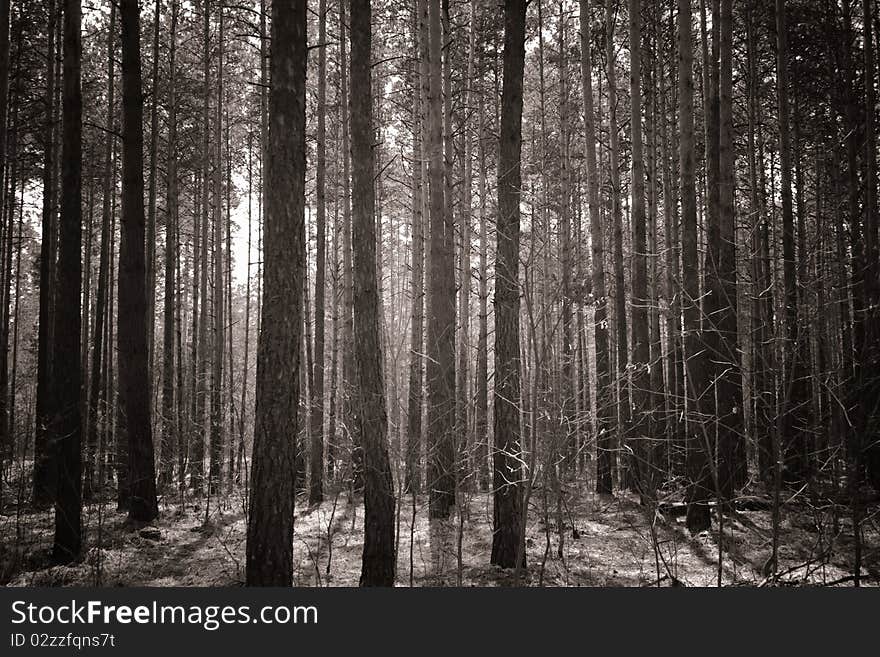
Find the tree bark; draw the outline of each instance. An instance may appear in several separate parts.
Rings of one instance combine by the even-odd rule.
[[[102,363],[104,348],[105,319],[108,294],[109,261],[110,243],[113,237],[110,231],[111,221],[113,186],[115,175],[113,168],[113,153],[114,139],[110,137],[113,133],[115,98],[115,48],[116,8],[115,4],[111,6],[107,45],[107,102],[105,126],[108,135],[104,145],[104,169],[100,248],[97,288],[95,302],[95,313],[88,416],[88,432],[85,469],[84,498],[89,501],[96,491],[96,474],[99,440],[99,412],[107,413],[107,408],[100,409],[100,394],[104,377]]]
[[[81,241],[82,237],[81,200],[82,97],[81,90],[81,0],[64,0],[63,48],[63,110],[64,120],[62,146],[61,213],[55,309],[55,333],[53,343],[53,394],[56,406],[51,425],[52,439],[58,443],[58,484],[55,510],[54,561],[68,563],[76,559],[82,551],[81,446],[82,423],[81,412],[81,362],[79,353],[81,322]]]
[[[326,231],[326,198],[325,191],[326,157],[326,19],[327,10],[326,0],[320,0],[318,11],[319,28],[318,33],[318,79],[316,189],[316,232],[315,320],[313,382],[311,389],[311,436],[309,504],[319,504],[323,499],[324,442],[323,435],[324,401],[325,303]]]
[[[613,489],[612,479],[616,461],[613,443],[613,397],[610,367],[607,320],[607,298],[604,263],[605,262],[603,225],[600,213],[599,186],[599,173],[596,156],[597,138],[596,133],[592,81],[592,62],[589,0],[580,0],[581,64],[585,119],[585,144],[592,258],[592,292],[595,305],[594,318],[597,404],[595,417],[597,441],[596,445],[597,461],[596,493],[611,494]]]
[[[53,173],[53,164],[55,160],[54,128],[56,120],[55,109],[55,90],[56,26],[60,12],[55,0],[49,0],[47,34],[48,38],[46,76],[44,139],[42,217],[41,230],[39,316],[37,370],[33,487],[33,504],[38,507],[46,506],[54,502],[57,480],[57,461],[54,447],[48,428],[54,413],[52,392],[53,362],[52,358],[54,326],[55,276],[57,249],[57,225],[55,211],[55,179]]]
[[[258,343],[253,457],[246,551],[246,583],[250,586],[289,586],[292,581],[294,461],[298,419],[299,377],[303,316],[303,278],[305,271],[304,209],[305,205],[305,93],[307,55],[306,0],[272,3],[271,40],[271,88],[269,94],[269,137],[266,156],[265,203],[264,299]]]
[[[404,489],[416,495],[420,492],[421,444],[424,376],[424,310],[425,306],[424,273],[425,258],[424,213],[426,189],[428,182],[426,174],[426,120],[427,54],[428,50],[427,25],[425,19],[426,5],[424,0],[415,0],[414,5],[413,27],[415,46],[415,64],[413,74],[413,145],[412,257],[410,365],[408,403],[408,419]]]
[[[166,193],[167,198],[165,233],[163,359],[162,410],[162,427],[159,486],[160,490],[172,480],[174,460],[173,455],[176,440],[177,422],[174,399],[175,296],[176,292],[175,268],[177,260],[178,187],[177,172],[177,109],[176,86],[176,34],[179,6],[178,0],[173,0],[171,22],[169,58],[168,119],[168,153]]]
[[[124,0],[120,6],[123,54],[122,61],[123,176],[120,258],[117,311],[120,392],[128,450],[129,517],[134,520],[149,521],[158,516],[150,408],[150,380],[148,358],[148,305],[146,291],[145,234],[143,162],[143,99],[140,56],[140,18],[137,0]]]
[[[374,164],[372,146],[374,137],[371,113],[371,0],[351,0],[351,106],[353,235],[355,352],[358,398],[357,421],[363,449],[365,521],[360,586],[392,586],[394,582],[394,497],[391,471],[387,447],[387,423],[379,330],[379,305],[376,257],[375,189],[373,183]]]
[[[630,102],[632,158],[632,177],[631,182],[633,241],[633,292],[632,311],[633,345],[632,395],[633,401],[632,437],[638,441],[632,446],[633,452],[632,475],[637,490],[644,496],[651,496],[649,476],[651,466],[650,447],[644,443],[654,438],[650,435],[650,350],[648,318],[647,243],[645,200],[645,169],[643,135],[641,123],[642,108],[640,0],[629,0],[630,79]]]
[[[453,227],[450,198],[445,198],[442,105],[441,54],[443,50],[439,2],[428,2],[429,44],[429,84],[427,136],[430,206],[428,248],[427,345],[427,363],[426,367],[428,440],[427,455],[430,517],[447,518],[455,500],[455,442],[454,429],[455,361],[455,301]]]
[[[710,526],[709,496],[711,490],[708,484],[709,462],[702,418],[700,414],[706,385],[705,359],[700,333],[699,258],[697,244],[697,224],[694,132],[694,103],[692,13],[690,0],[678,0],[678,40],[681,202],[682,208],[682,298],[684,318],[684,352],[686,383],[686,401],[689,412],[687,428],[687,463],[688,479],[686,524],[692,534],[705,530]]]
[[[504,568],[525,567],[525,552],[520,545],[522,514],[522,472],[520,460],[521,444],[519,409],[520,397],[520,356],[519,315],[520,301],[519,264],[522,122],[526,0],[506,0],[504,6],[503,78],[499,150],[497,241],[495,311],[495,362],[493,484],[493,535],[491,563]],[[522,560],[517,563],[518,553]]]
[[[608,84],[610,176],[613,236],[613,263],[615,298],[615,317],[617,361],[617,430],[619,446],[622,446],[630,423],[629,364],[629,344],[626,309],[626,287],[624,269],[623,242],[623,222],[621,204],[621,190],[619,157],[620,153],[617,112],[617,76],[614,41],[616,0],[606,0],[606,60]]]

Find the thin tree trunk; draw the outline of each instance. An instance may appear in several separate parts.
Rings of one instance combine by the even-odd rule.
[[[411,337],[408,406],[408,422],[404,489],[416,495],[420,492],[421,442],[424,375],[424,306],[425,302],[424,279],[425,250],[424,221],[425,189],[428,182],[425,173],[426,165],[425,126],[427,74],[427,24],[423,17],[427,7],[424,0],[415,0],[413,11],[413,26],[416,64],[413,73],[413,169],[412,246]]]
[[[343,415],[351,442],[351,475],[353,490],[360,491],[363,487],[362,456],[355,418],[354,393],[353,386],[355,380],[353,306],[352,233],[350,171],[351,161],[349,131],[350,120],[349,81],[349,71],[347,45],[348,28],[346,14],[346,0],[340,0],[339,28],[340,32],[340,64],[342,119],[343,181],[343,224],[342,273],[343,281],[342,364],[342,391]]]
[[[168,145],[167,181],[166,185],[167,197],[165,235],[165,254],[163,358],[162,413],[162,435],[161,440],[159,490],[163,489],[171,480],[173,474],[176,422],[174,397],[175,295],[177,283],[175,279],[175,267],[177,260],[177,224],[179,215],[177,193],[177,140],[176,59],[176,34],[179,6],[178,0],[174,0],[172,6],[169,58]]]
[[[475,411],[475,443],[477,448],[476,463],[478,486],[480,491],[488,491],[489,485],[488,381],[488,256],[487,177],[485,94],[482,88],[478,91],[478,158],[479,164],[478,183],[479,205],[479,327],[475,383],[476,388]],[[481,56],[480,74],[484,72],[484,62]]]
[[[623,241],[623,222],[621,204],[621,192],[619,156],[620,151],[619,142],[617,112],[617,76],[614,40],[615,24],[615,8],[616,0],[606,0],[606,60],[608,84],[610,177],[614,251],[613,260],[615,299],[615,316],[617,360],[617,375],[616,382],[618,401],[617,409],[618,443],[622,447],[630,422],[630,399],[628,377],[629,353],[626,308],[626,290],[624,270]]]
[[[104,148],[104,168],[101,235],[97,288],[95,303],[95,313],[88,416],[88,430],[84,490],[84,499],[91,500],[96,491],[95,470],[97,466],[99,439],[99,409],[106,416],[107,408],[100,409],[99,396],[104,383],[102,360],[104,352],[104,341],[106,308],[108,297],[109,259],[110,243],[113,238],[111,231],[112,196],[114,192],[113,148],[114,144],[113,133],[115,98],[115,42],[116,10],[115,3],[111,8],[107,44],[107,102],[105,126],[107,133]]]
[[[647,234],[645,204],[645,169],[643,136],[641,122],[642,109],[640,0],[629,0],[630,77],[630,102],[632,158],[632,179],[631,183],[633,239],[633,298],[632,307],[633,353],[632,391],[634,416],[632,422],[633,436],[640,439],[633,447],[634,460],[632,473],[637,489],[642,496],[652,496],[649,479],[651,463],[649,450],[641,439],[646,436],[650,440],[650,403],[651,399],[650,382],[650,350],[648,316],[647,243]],[[624,292],[620,288],[618,296]]]
[[[325,326],[326,211],[325,177],[326,173],[326,21],[327,10],[326,0],[320,0],[318,11],[319,28],[318,33],[318,78],[316,192],[317,216],[315,294],[315,322],[313,384],[311,390],[311,439],[309,504],[319,504],[323,499],[324,443],[323,433],[324,411]]]
[[[607,299],[604,264],[605,260],[603,226],[600,214],[599,185],[599,173],[596,157],[597,142],[592,82],[592,62],[590,20],[591,16],[589,0],[580,0],[581,66],[585,121],[585,141],[592,258],[592,290],[595,301],[594,320],[597,404],[596,405],[597,465],[596,493],[611,494],[613,487],[613,472],[615,468],[615,453],[613,446],[612,387],[611,383],[607,320]]]
[[[776,0],[777,60],[777,93],[779,124],[779,146],[781,177],[783,263],[785,337],[783,358],[785,375],[782,390],[792,392],[784,395],[782,438],[784,442],[784,452],[785,464],[781,467],[791,477],[800,478],[806,474],[806,436],[800,423],[799,403],[802,386],[798,383],[800,369],[796,363],[798,356],[798,312],[793,204],[792,193],[792,169],[789,125],[788,54],[785,0]]]
[[[152,47],[151,82],[152,86],[151,101],[149,160],[148,202],[146,236],[146,277],[148,310],[147,314],[148,348],[148,365],[149,379],[152,384],[154,366],[155,320],[156,260],[156,239],[158,168],[158,156],[159,127],[158,120],[159,92],[159,57],[161,0],[155,0]],[[175,82],[169,80],[169,92]],[[152,385],[150,385],[150,399],[152,403]],[[173,27],[169,35],[174,36]],[[170,206],[165,212],[171,212]]]
[[[686,385],[686,401],[689,413],[687,442],[688,504],[686,523],[692,534],[707,529],[710,523],[708,501],[711,489],[708,484],[709,461],[700,413],[703,403],[702,398],[706,385],[706,375],[700,328],[699,259],[697,245],[697,223],[694,134],[692,13],[690,0],[678,0],[678,59],[679,81],[680,157],[682,219],[682,259],[684,330],[684,354]]]
[[[218,62],[216,128],[216,150],[214,166],[213,213],[213,292],[212,299],[213,321],[213,345],[210,405],[209,495],[217,495],[221,489],[224,432],[223,385],[223,364],[225,340],[224,275],[224,263],[222,225],[222,210],[223,166],[222,139],[224,94],[224,10],[220,5],[219,12]]]

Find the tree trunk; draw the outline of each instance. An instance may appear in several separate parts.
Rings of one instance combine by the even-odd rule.
[[[201,196],[200,200],[201,212],[199,217],[200,269],[200,302],[198,334],[198,370],[196,376],[195,411],[191,465],[191,476],[190,483],[197,495],[203,493],[205,444],[207,435],[205,419],[208,367],[208,291],[209,247],[208,237],[210,172],[211,161],[210,136],[211,131],[210,102],[210,57],[209,53],[210,33],[210,4],[205,0],[202,8],[204,16],[203,53],[203,76],[204,82],[202,112],[202,147]]]
[[[53,343],[53,392],[55,407],[51,425],[52,439],[58,443],[58,484],[55,512],[54,561],[67,564],[79,556],[82,548],[81,451],[82,420],[81,415],[81,364],[79,351],[81,323],[81,185],[82,107],[81,82],[81,0],[65,0],[63,6],[64,19],[63,32],[63,109],[64,121],[62,145],[61,212],[55,310],[55,333]]]
[[[475,423],[476,467],[478,486],[480,491],[489,491],[489,465],[488,398],[488,232],[487,207],[487,177],[485,95],[482,88],[478,93],[478,146],[479,170],[478,175],[479,211],[479,321],[477,355],[475,382],[476,389],[475,406]],[[479,71],[483,72],[483,57]]]
[[[178,0],[173,0],[170,37],[169,61],[168,138],[167,189],[167,199],[165,233],[165,256],[163,354],[162,416],[159,488],[163,489],[171,480],[173,473],[176,424],[174,397],[175,295],[176,288],[175,269],[177,258],[177,224],[179,215],[177,193],[177,138],[176,61],[176,34],[179,6]]]
[[[311,394],[311,439],[309,504],[319,504],[323,499],[324,440],[323,435],[325,322],[326,203],[325,196],[326,148],[326,0],[319,1],[318,67],[317,146],[316,177],[317,232],[316,241],[315,310],[314,361]]]
[[[346,43],[348,32],[348,21],[346,17],[347,0],[340,0],[339,32],[340,36],[340,75],[341,81],[340,102],[342,107],[343,191],[343,236],[342,259],[343,295],[343,317],[342,390],[343,412],[348,434],[351,440],[350,473],[353,489],[359,492],[363,487],[363,474],[360,441],[354,416],[355,409],[353,388],[355,380],[353,310],[352,231],[350,174],[351,160],[349,130],[350,123],[349,78],[348,54]]]
[[[783,263],[785,339],[784,343],[783,412],[784,470],[785,476],[796,479],[802,478],[806,473],[806,434],[800,420],[800,398],[803,387],[800,383],[801,375],[798,359],[798,311],[792,183],[792,168],[789,123],[788,56],[785,0],[776,0],[777,60],[777,92],[779,127],[779,146],[781,177]]]
[[[54,126],[56,121],[55,106],[55,90],[56,26],[60,12],[55,0],[49,0],[47,33],[48,37],[46,77],[43,172],[43,190],[40,259],[39,325],[38,339],[33,488],[33,504],[40,508],[54,502],[57,479],[57,461],[54,447],[48,428],[54,414],[54,400],[52,395],[54,314],[57,245],[56,241],[57,227],[55,212],[55,179],[53,173],[53,164],[55,160]]]
[[[269,95],[269,140],[267,144],[265,191],[265,247],[263,268],[265,292],[258,344],[253,458],[246,547],[246,583],[250,586],[290,586],[292,579],[294,476],[295,439],[298,425],[299,372],[303,321],[303,278],[305,271],[304,207],[305,201],[305,94],[307,52],[306,0],[272,3],[271,40],[271,89]]]
[[[643,136],[641,122],[642,109],[640,0],[629,0],[630,79],[630,102],[632,157],[632,179],[631,183],[633,239],[633,300],[632,304],[633,356],[632,391],[634,416],[632,422],[632,437],[639,439],[633,447],[633,459],[631,476],[635,479],[636,488],[642,496],[652,496],[649,477],[651,464],[650,451],[644,439],[651,440],[650,430],[650,350],[648,318],[647,243],[647,234],[645,204],[645,170]]]
[[[596,493],[612,494],[615,460],[612,407],[613,397],[610,368],[607,321],[607,299],[604,264],[605,260],[603,226],[600,214],[599,187],[599,174],[596,158],[597,142],[592,82],[592,62],[589,0],[580,0],[581,67],[585,112],[585,141],[592,258],[592,291],[595,302],[594,319],[597,404],[595,416],[597,440],[597,468]]]
[[[378,284],[376,272],[375,193],[373,182],[374,163],[372,150],[373,134],[371,111],[371,0],[351,0],[351,98],[352,178],[354,281],[355,286],[354,303],[355,354],[358,397],[357,417],[359,434],[362,441],[364,464],[364,540],[360,586],[393,586],[395,573],[394,528],[394,497],[391,471],[387,447],[387,423],[379,330]]]
[[[521,482],[522,476],[519,406],[520,398],[520,360],[519,315],[520,302],[519,265],[522,120],[526,0],[506,0],[504,7],[503,81],[499,148],[497,242],[495,309],[495,364],[493,482],[493,535],[491,563],[504,568],[525,567],[525,551],[520,544],[522,516]],[[517,554],[522,560],[517,564]]]
[[[429,85],[427,135],[427,147],[429,162],[430,211],[428,249],[429,271],[427,305],[427,364],[426,368],[428,440],[427,451],[428,463],[427,482],[430,498],[430,517],[435,518],[447,518],[455,499],[455,445],[454,422],[455,366],[455,307],[453,229],[451,207],[451,199],[445,199],[442,106],[441,54],[443,50],[439,2],[428,2],[429,43]]]
[[[224,66],[224,12],[221,4],[219,8],[218,67],[216,126],[216,158],[214,163],[213,244],[213,293],[212,298],[213,320],[213,348],[210,401],[209,495],[219,494],[221,488],[224,430],[223,385],[223,365],[225,338],[224,277],[224,264],[222,224],[222,194],[223,180],[222,175],[223,165],[222,148]]]
[[[156,258],[156,225],[157,217],[158,156],[159,128],[158,117],[159,95],[159,57],[161,0],[155,0],[152,47],[151,82],[151,106],[150,129],[148,197],[146,236],[146,285],[147,292],[148,374],[151,385],[150,390],[150,399],[152,403],[152,383],[155,357],[154,353],[155,335]],[[171,79],[168,91],[174,85]],[[174,36],[174,29],[169,33]],[[170,206],[166,211],[171,212]]]
[[[424,225],[425,189],[427,185],[425,136],[426,88],[428,84],[427,65],[428,42],[425,16],[426,6],[424,0],[415,0],[414,5],[413,27],[415,46],[415,64],[413,74],[413,158],[412,245],[411,338],[408,407],[408,422],[404,488],[414,494],[420,493],[421,443],[424,375],[424,306],[425,302],[424,281],[425,248]]]
[[[104,145],[104,168],[101,235],[97,288],[95,303],[95,315],[88,415],[88,432],[85,469],[84,496],[85,500],[91,500],[96,490],[96,474],[99,439],[99,411],[106,415],[107,409],[100,409],[99,399],[103,378],[102,360],[104,348],[105,317],[108,294],[109,260],[110,242],[114,239],[110,229],[115,172],[113,168],[113,153],[114,139],[110,136],[114,133],[115,81],[115,44],[116,8],[115,4],[111,6],[107,46],[107,104],[105,126],[108,135]]]
[[[709,436],[717,436],[717,451],[718,491],[725,500],[731,500],[736,486],[744,481],[743,473],[738,471],[739,443],[743,436],[742,395],[737,325],[737,305],[734,206],[734,165],[732,111],[732,8],[729,0],[722,0],[720,4],[719,47],[718,126],[710,129],[710,135],[718,137],[718,172],[710,191],[710,210],[713,203],[718,203],[708,214],[708,248],[705,264],[704,280],[708,292],[703,304],[706,321],[704,332],[707,355],[713,371],[713,389],[709,394],[716,399],[715,413],[710,425]],[[716,157],[714,144],[709,150]]]
[[[147,332],[148,312],[144,240],[145,222],[143,199],[143,100],[140,57],[140,18],[137,0],[124,0],[121,5],[123,92],[122,97],[123,137],[123,180],[120,258],[117,311],[120,392],[128,455],[129,518],[148,522],[158,515],[150,409],[150,395]]]
[[[624,270],[623,241],[623,222],[621,204],[621,187],[619,166],[619,156],[620,152],[617,113],[617,78],[614,41],[616,0],[606,0],[606,60],[608,84],[610,176],[614,250],[613,257],[615,299],[615,316],[617,360],[617,373],[616,382],[618,402],[617,409],[617,428],[619,446],[622,447],[630,421],[630,399],[628,378],[629,354],[629,345],[626,310],[626,288]]]
[[[694,533],[708,529],[710,522],[708,500],[710,495],[708,446],[700,413],[706,382],[705,364],[700,333],[699,259],[697,245],[697,225],[694,130],[694,116],[693,45],[691,29],[692,15],[690,0],[678,0],[678,38],[681,196],[682,212],[682,268],[683,282],[682,299],[684,315],[684,353],[686,384],[686,401],[689,413],[687,442],[688,502],[686,523],[689,530]]]

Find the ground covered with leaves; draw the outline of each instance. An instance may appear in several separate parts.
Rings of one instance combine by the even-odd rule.
[[[851,520],[846,506],[811,502],[805,495],[787,500],[780,511],[778,565],[774,576],[770,558],[774,539],[770,509],[733,510],[723,514],[721,532],[715,511],[711,530],[691,537],[678,506],[646,506],[627,494],[613,497],[597,496],[584,487],[569,486],[557,505],[554,496],[537,488],[532,492],[526,536],[527,569],[518,573],[490,566],[492,513],[490,493],[465,493],[460,512],[448,520],[429,520],[426,497],[403,496],[397,510],[397,586],[718,586],[811,585],[853,585],[854,545]],[[162,501],[160,518],[149,526],[133,524],[110,503],[86,506],[83,519],[88,549],[80,563],[68,566],[53,565],[50,560],[53,524],[52,510],[36,511],[23,507],[0,517],[0,582],[13,586],[238,586],[244,581],[246,523],[244,491],[216,499],[170,497]],[[347,491],[338,491],[320,505],[311,508],[298,500],[294,540],[296,586],[357,586],[362,547],[363,501]],[[867,506],[862,527],[862,584],[880,585],[880,531],[877,506]]]

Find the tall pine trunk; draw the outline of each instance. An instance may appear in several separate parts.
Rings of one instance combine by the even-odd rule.
[[[148,308],[146,288],[144,188],[143,165],[143,98],[140,55],[140,20],[138,0],[122,0],[120,7],[122,46],[123,187],[117,311],[117,329],[122,426],[128,446],[129,518],[147,522],[158,515],[150,407],[150,380],[148,360]]]
[[[427,363],[426,367],[428,440],[427,451],[427,482],[430,498],[430,514],[432,518],[447,518],[455,498],[455,447],[454,422],[455,366],[454,360],[455,340],[455,304],[453,230],[450,198],[445,198],[447,187],[444,183],[444,162],[442,108],[441,54],[443,50],[439,2],[428,2],[429,44],[429,86],[427,132],[427,147],[429,162],[429,185],[430,203],[428,248],[427,341]]]
[[[264,181],[265,215],[264,220],[265,242],[263,273],[265,294],[261,310],[262,316],[258,342],[253,458],[246,547],[246,583],[250,586],[289,586],[292,581],[295,440],[298,426],[299,378],[303,321],[303,279],[305,272],[305,92],[307,55],[306,0],[272,3],[271,40],[271,88],[269,94],[269,136],[266,153],[266,177]]]
[[[81,451],[82,420],[81,415],[81,362],[80,358],[81,302],[81,243],[82,239],[81,194],[82,99],[81,88],[81,0],[64,0],[63,46],[63,107],[64,121],[62,145],[61,196],[61,215],[59,239],[58,277],[56,286],[55,331],[53,346],[53,394],[56,404],[51,426],[52,439],[58,443],[58,484],[55,508],[55,528],[53,556],[57,562],[68,563],[79,557],[82,548]]]
[[[688,504],[686,521],[688,529],[693,533],[708,529],[710,522],[708,501],[711,490],[708,485],[709,459],[701,415],[702,398],[706,385],[706,372],[700,332],[700,304],[695,165],[692,12],[690,0],[678,0],[678,57],[679,79],[680,155],[682,237],[682,299],[684,318],[684,353],[686,384],[686,402],[688,407],[687,440]]]
[[[326,201],[325,186],[326,164],[326,19],[327,10],[326,0],[320,0],[318,12],[319,27],[317,133],[316,181],[316,201],[317,211],[316,224],[315,322],[313,380],[311,388],[311,424],[310,483],[309,504],[319,504],[323,499],[324,439],[323,440],[325,349],[325,278],[326,256]]]
[[[54,501],[57,481],[57,464],[53,442],[49,432],[49,427],[54,411],[52,384],[54,362],[52,356],[53,348],[55,291],[55,263],[57,255],[57,227],[55,209],[55,179],[53,173],[55,157],[54,129],[56,121],[55,104],[55,91],[56,25],[60,12],[55,0],[49,0],[47,33],[48,37],[47,52],[44,131],[43,186],[40,261],[40,277],[35,425],[33,488],[33,504],[39,507],[46,506]]]
[[[498,180],[498,205],[495,310],[495,364],[493,486],[493,534],[491,563],[504,568],[517,568],[525,565],[525,550],[519,545],[523,520],[520,413],[520,342],[519,319],[520,299],[519,266],[522,122],[526,0],[506,0],[504,6],[503,84],[502,88]]]
[[[613,404],[607,322],[607,299],[605,275],[604,231],[600,212],[599,189],[599,174],[596,155],[597,139],[596,132],[592,82],[592,54],[590,46],[590,0],[580,0],[581,64],[585,121],[586,172],[587,178],[592,258],[592,291],[595,302],[594,319],[597,403],[595,418],[597,439],[597,468],[596,493],[611,494],[613,489],[613,473],[615,465],[615,452],[613,448]]]
[[[394,498],[392,478],[387,446],[387,423],[379,330],[379,301],[376,259],[375,189],[373,184],[374,164],[372,145],[374,138],[371,114],[371,0],[351,0],[351,104],[353,241],[355,295],[354,301],[355,356],[358,394],[357,429],[362,441],[364,465],[364,540],[360,586],[393,586],[395,572],[394,529]]]
[[[166,221],[165,225],[164,300],[162,411],[161,464],[159,486],[163,487],[169,483],[172,477],[174,461],[173,454],[176,442],[177,420],[175,413],[174,390],[175,304],[176,283],[175,272],[177,257],[177,224],[179,215],[177,193],[178,186],[177,173],[177,146],[176,53],[176,31],[179,7],[178,1],[174,0],[172,7],[169,58],[168,140]]]

